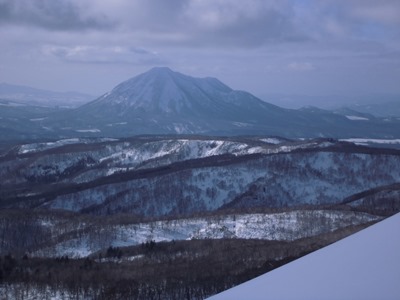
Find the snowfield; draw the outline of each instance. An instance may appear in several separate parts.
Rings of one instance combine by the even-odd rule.
[[[19,146],[19,150],[18,152],[19,154],[23,154],[43,151],[47,150],[61,147],[67,145],[82,143],[91,143],[106,142],[117,141],[117,139],[109,138],[84,139],[80,138],[70,138],[68,139],[64,139],[53,142],[35,143],[30,144],[26,144]]]
[[[400,299],[400,236],[398,230],[400,226],[400,213],[351,236],[344,239],[252,280],[209,298],[211,300],[259,299],[314,300],[359,299],[368,300],[382,299],[389,300]]]

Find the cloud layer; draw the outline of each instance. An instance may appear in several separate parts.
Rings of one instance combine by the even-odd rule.
[[[5,25],[36,26],[49,30],[53,30],[70,31],[68,30],[79,31],[89,29],[97,29],[101,30],[112,27],[112,23],[107,20],[106,15],[89,15],[85,13],[86,8],[90,8],[78,1],[63,1],[41,0],[32,1],[28,0],[0,0],[0,24]]]
[[[219,77],[235,88],[246,89],[259,94],[270,91],[287,91],[297,93],[308,93],[361,92],[365,85],[366,90],[400,92],[398,85],[393,78],[400,76],[400,2],[396,0],[249,0],[245,1],[229,0],[118,0],[111,1],[93,0],[34,0],[0,0],[0,76],[0,81],[16,81],[36,84],[45,87],[39,80],[48,80],[58,89],[71,88],[79,74],[85,74],[85,78],[78,81],[78,89],[96,89],[96,80],[111,85],[156,65],[165,65],[196,76],[212,76]],[[39,70],[42,75],[30,80]]]

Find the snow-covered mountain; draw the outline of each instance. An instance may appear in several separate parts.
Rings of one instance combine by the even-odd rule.
[[[104,95],[92,103],[87,107],[95,107],[99,106],[112,107],[118,106],[121,111],[121,116],[127,115],[137,110],[147,113],[154,113],[171,114],[185,116],[195,116],[205,113],[225,114],[230,111],[230,106],[237,105],[244,101],[250,106],[262,106],[266,104],[248,94],[238,92],[233,90],[215,78],[195,78],[175,72],[168,68],[154,68],[149,71],[126,81],[115,87],[111,92]]]
[[[215,78],[196,78],[172,71],[168,68],[154,68],[149,71],[126,81],[117,86],[113,90],[94,101],[77,109],[73,114],[80,120],[85,120],[81,126],[95,128],[105,133],[120,131],[121,134],[166,133],[200,133],[211,132],[218,133],[237,131],[237,133],[244,132],[250,129],[256,132],[261,124],[267,119],[276,126],[284,120],[289,112],[276,106],[264,102],[250,94],[245,92],[233,90]]]
[[[90,136],[124,137],[141,134],[197,134],[220,135],[260,134],[290,137],[385,137],[389,138],[399,136],[400,121],[396,119],[385,122],[379,119],[370,120],[366,122],[360,122],[342,115],[327,111],[294,110],[281,108],[263,101],[247,92],[234,90],[215,78],[196,78],[179,73],[167,68],[154,68],[146,72],[117,85],[112,91],[85,105],[74,110],[53,115],[43,122],[43,126],[50,128],[56,133],[65,137]]]
[[[215,78],[196,78],[179,73],[165,67],[152,69],[120,84],[112,90],[95,100],[77,108],[55,112],[50,111],[39,114],[33,114],[28,111],[22,110],[12,100],[0,101],[0,131],[6,140],[53,138],[98,137],[126,137],[143,134],[196,134],[219,135],[258,135],[281,136],[291,138],[295,137],[376,138],[400,138],[400,120],[396,118],[384,119],[373,117],[369,118],[352,114],[342,114],[320,109],[285,109],[265,102],[247,92],[234,90]],[[36,96],[36,91],[26,97],[42,97],[42,102],[61,103],[58,98],[65,97],[69,102],[76,98],[73,94]],[[16,120],[7,115],[16,113],[21,117]]]

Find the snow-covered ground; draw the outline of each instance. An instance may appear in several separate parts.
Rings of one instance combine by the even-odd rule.
[[[358,145],[377,144],[400,144],[400,139],[378,139],[360,138],[351,138],[349,139],[340,139],[340,141],[344,141],[353,143]]]
[[[369,121],[369,119],[364,117],[357,116],[351,115],[346,115],[346,118],[350,120],[357,121]]]
[[[97,133],[102,131],[98,129],[79,129],[75,131],[77,132],[84,133],[89,133],[87,132],[93,133]]]
[[[302,300],[311,300],[315,299],[322,300],[352,299],[373,300],[377,299],[394,300],[400,299],[400,213],[392,217],[351,236],[284,266],[231,289],[209,298],[211,300],[267,299]]]
[[[108,142],[117,141],[117,139],[109,138],[86,139],[78,138],[70,138],[68,139],[64,139],[52,142],[34,143],[21,145],[19,149],[19,154],[24,154],[28,153],[44,151],[50,149],[61,147],[66,145],[82,143],[93,143]],[[42,119],[34,119],[37,120],[37,121]]]

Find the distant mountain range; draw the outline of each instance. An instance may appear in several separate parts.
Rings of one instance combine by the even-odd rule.
[[[19,124],[15,119],[12,123],[7,116],[10,112],[1,114],[0,129],[7,132],[3,135],[10,139],[33,138],[48,138],[94,136],[123,137],[144,134],[192,134],[215,135],[271,135],[292,138],[322,137],[349,138],[359,137],[366,138],[400,138],[400,120],[396,118],[388,119],[360,116],[354,113],[333,112],[314,108],[308,108],[297,110],[282,108],[265,102],[247,92],[234,90],[215,78],[196,78],[172,71],[168,68],[153,68],[147,72],[121,83],[108,93],[91,102],[74,109],[40,113],[21,118],[22,122],[29,122],[28,126]],[[22,112],[19,108],[19,117],[28,112]],[[18,109],[8,105],[7,110]]]
[[[4,83],[0,83],[0,105],[19,106],[27,105],[26,106],[53,107],[75,108],[94,99],[94,96],[77,92],[56,92],[24,86],[14,85]]]
[[[308,95],[284,94],[276,93],[274,94],[262,94],[258,96],[263,100],[286,108],[297,109],[304,107],[312,106],[331,111],[335,111],[344,108],[353,110],[362,113],[367,113],[377,117],[400,117],[400,94],[377,94],[355,95],[326,95],[322,96]]]
[[[396,117],[400,118],[400,96],[398,100],[399,101],[393,101],[381,103],[369,104],[358,104],[350,105],[349,108],[359,112],[361,113],[365,113],[373,115],[377,117]]]

